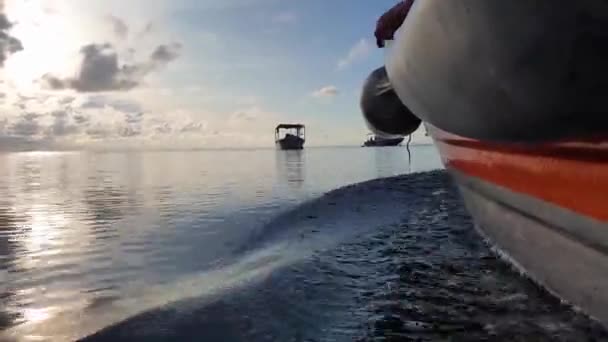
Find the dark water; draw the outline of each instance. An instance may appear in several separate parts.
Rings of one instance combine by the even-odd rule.
[[[445,172],[435,171],[382,179],[328,191],[355,182],[437,167],[436,154],[422,148],[414,151],[414,165],[408,165],[404,149],[312,149],[296,155],[265,151],[254,152],[114,155],[5,156],[0,190],[3,195],[0,219],[0,324],[4,328],[0,340],[31,341],[64,341],[84,338],[88,341],[294,341],[521,340],[572,341],[608,339],[608,335],[599,325],[576,313],[497,260],[475,232]]]

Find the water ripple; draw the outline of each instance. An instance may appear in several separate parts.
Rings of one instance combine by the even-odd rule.
[[[111,316],[124,309],[114,303],[134,298],[141,289],[163,286],[219,268],[233,260],[241,248],[276,215],[334,188],[384,175],[398,174],[408,169],[407,159],[400,149],[370,150],[349,149],[343,150],[311,149],[294,154],[271,150],[251,152],[243,151],[150,153],[64,153],[42,154],[30,153],[0,154],[0,329],[14,331],[49,322],[70,312],[92,320],[105,315]],[[302,222],[309,222],[301,234],[314,237],[314,220],[304,217]],[[419,165],[436,155],[421,149]],[[287,221],[272,228],[278,234],[290,226]],[[52,339],[59,332],[52,330],[46,337]],[[26,339],[26,335],[10,334],[17,339]],[[333,177],[331,170],[344,170]],[[426,168],[436,167],[431,161]],[[393,158],[395,163],[384,163]]]

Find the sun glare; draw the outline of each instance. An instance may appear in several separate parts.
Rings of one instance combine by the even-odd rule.
[[[25,309],[23,312],[24,318],[26,322],[31,323],[38,323],[46,320],[50,318],[51,314],[48,309],[36,309],[33,308],[29,309]]]
[[[11,56],[6,62],[5,72],[8,79],[20,90],[33,89],[37,87],[36,82],[46,73],[64,74],[70,71],[70,66],[73,65],[74,51],[78,47],[75,30],[69,26],[70,22],[68,13],[51,13],[42,6],[41,2],[27,1],[9,1],[6,10],[10,21],[15,24],[10,33],[20,40],[24,46],[23,50]]]

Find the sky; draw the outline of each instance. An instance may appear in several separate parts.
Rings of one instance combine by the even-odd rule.
[[[397,0],[14,0],[0,0],[0,150],[41,149],[99,149],[264,147],[274,145],[274,127],[279,123],[304,123],[307,127],[307,146],[360,145],[368,132],[359,110],[359,97],[362,84],[371,71],[383,64],[384,51],[376,48],[373,33],[377,18]]]

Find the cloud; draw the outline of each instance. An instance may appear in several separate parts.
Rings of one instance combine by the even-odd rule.
[[[79,108],[84,109],[96,109],[105,108],[108,104],[108,100],[106,97],[102,96],[91,96],[87,98],[84,101],[78,105]]]
[[[79,114],[75,114],[73,118],[74,122],[80,125],[85,125],[89,122],[90,118],[87,116]]]
[[[171,126],[168,122],[162,122],[155,126],[154,129],[155,133],[163,135],[170,134],[173,132],[173,128]]]
[[[151,56],[151,60],[156,63],[165,64],[171,62],[179,57],[179,50],[182,46],[179,44],[166,45],[164,44],[157,47],[153,52]]]
[[[66,97],[62,95],[54,96],[47,98],[35,98],[17,95],[23,102],[24,110],[19,113],[6,113],[5,117],[0,117],[0,150],[44,149],[69,148],[86,146],[94,142],[102,143],[106,139],[112,140],[131,139],[139,136],[145,131],[144,127],[145,115],[138,104],[122,99],[100,97],[88,99],[82,104],[82,99]]]
[[[41,146],[50,147],[50,145],[44,146],[57,139],[73,135],[80,134],[86,127],[88,120],[82,120],[76,119],[77,116],[70,109],[56,110],[44,113],[27,112],[11,118],[5,118],[0,124],[0,138],[5,141],[22,142],[27,141],[31,147]],[[12,148],[10,146],[2,146],[3,150]]]
[[[28,137],[37,135],[40,131],[41,127],[38,121],[40,115],[33,113],[28,113],[21,115],[17,122],[12,125],[9,130],[12,135],[20,137]]]
[[[110,21],[115,35],[120,39],[126,39],[128,35],[129,31],[129,29],[125,22],[121,19],[115,16],[111,15],[106,18]]]
[[[135,128],[130,126],[126,126],[119,129],[118,134],[121,137],[126,138],[138,136],[141,134],[141,131]]]
[[[207,124],[204,122],[190,122],[181,127],[180,132],[185,133],[192,133],[201,132],[207,129]]]
[[[0,151],[24,151],[36,149],[39,149],[41,141],[33,141],[28,138],[12,136],[0,136]]]
[[[292,24],[296,22],[297,22],[298,18],[297,14],[294,12],[288,11],[284,11],[286,12],[281,12],[275,15],[272,19],[273,23],[284,24]]]
[[[70,124],[69,119],[68,112],[64,110],[59,110],[50,114],[54,119],[52,124],[47,131],[47,135],[51,135],[53,136],[60,137],[78,133],[79,131],[78,123],[75,125]]]
[[[369,40],[365,39],[365,38],[360,40],[351,48],[346,56],[338,61],[338,69],[344,69],[355,63],[359,62],[363,60],[369,56],[371,51],[373,47]]]
[[[101,124],[96,124],[91,127],[87,128],[85,132],[87,136],[88,136],[92,139],[101,139],[108,138],[112,135],[111,128],[112,127],[105,126]]]
[[[157,136],[169,136],[173,138],[183,139],[187,137],[195,138],[205,135],[208,127],[208,121],[201,120],[201,116],[216,116],[218,113],[202,113],[194,111],[182,110],[177,110],[160,114],[152,114],[142,122],[143,129],[148,136],[156,137]]]
[[[338,95],[339,91],[338,91],[337,87],[333,86],[334,85],[330,85],[321,88],[317,90],[312,93],[312,96],[318,98],[325,98],[334,97]]]
[[[185,134],[201,134],[205,132],[207,128],[207,123],[203,121],[199,121],[179,122],[169,122],[158,119],[154,119],[150,122],[152,129],[152,133],[159,135],[169,135],[175,133],[182,137]]]
[[[74,78],[70,78],[62,79],[48,74],[43,77],[49,87],[55,90],[71,88],[79,92],[93,92],[123,90],[129,90],[137,86],[141,77],[141,71],[139,66],[135,65],[127,65],[119,66],[118,55],[110,44],[90,44],[82,47],[81,52],[83,58],[78,75]]]
[[[40,103],[37,107],[39,111],[33,110],[34,106],[30,105],[26,106],[28,111],[16,116],[9,116],[0,121],[0,138],[19,138],[15,141],[27,140],[35,148],[47,148],[58,145],[67,146],[106,139],[120,139],[138,137],[144,132],[144,123],[146,116],[139,103],[125,99],[102,96],[91,96],[85,99],[69,99],[64,96],[56,96]]]
[[[52,112],[51,115],[52,116],[57,119],[65,120],[66,119],[68,115],[67,111],[63,110],[57,110],[59,111]]]
[[[138,124],[142,121],[144,114],[143,112],[138,112],[140,113],[125,113],[125,122],[129,124]]]
[[[83,128],[84,140],[90,140],[121,139],[139,137],[144,133],[145,112],[125,112],[110,106],[106,106],[102,108],[91,108],[87,110],[86,114],[81,114],[74,117],[74,122],[80,124]]]
[[[115,100],[111,100],[107,102],[107,105],[119,111],[125,112],[128,113],[141,113],[143,110],[142,106],[137,102],[131,100],[123,99],[117,99]]]
[[[82,92],[128,91],[139,85],[145,76],[174,60],[179,56],[180,44],[160,45],[153,51],[148,60],[140,63],[120,64],[117,52],[110,43],[104,44],[89,44],[82,47],[80,51],[83,57],[78,73],[75,77],[60,78],[50,74],[43,75],[43,81],[47,87],[54,90],[71,89]]]
[[[101,95],[96,95],[94,96],[90,96],[88,97],[78,105],[78,108],[83,109],[102,109],[107,107],[112,108],[119,111],[131,113],[142,112],[143,110],[141,105],[137,102],[132,100],[124,99],[116,99]]]
[[[72,103],[76,98],[72,96],[66,96],[60,99],[59,99],[58,103],[62,105],[68,105]]]
[[[145,35],[152,33],[154,29],[154,24],[152,22],[148,22],[145,26],[142,31],[142,34]]]
[[[8,56],[17,52],[23,50],[23,46],[20,40],[10,35],[9,32],[13,25],[8,19],[4,12],[4,0],[0,0],[0,67],[4,66],[4,63],[8,57]]]
[[[260,100],[248,105],[234,101],[236,110],[228,109],[218,111],[205,109],[200,106],[195,109],[185,106],[179,109],[165,108],[148,103],[144,98],[137,100],[131,96],[139,91],[127,94],[91,94],[67,96],[63,93],[51,94],[44,98],[27,95],[21,97],[27,104],[26,108],[0,117],[0,141],[7,143],[0,146],[1,150],[13,150],[32,149],[36,150],[77,149],[134,149],[224,147],[251,146],[262,146],[272,144],[272,129],[285,116],[266,110]],[[162,96],[158,89],[153,96]],[[47,96],[48,92],[42,92],[39,96]]]
[[[0,121],[0,135],[4,135],[5,133],[6,128],[8,123],[8,119],[6,118],[4,118],[4,119]]]

